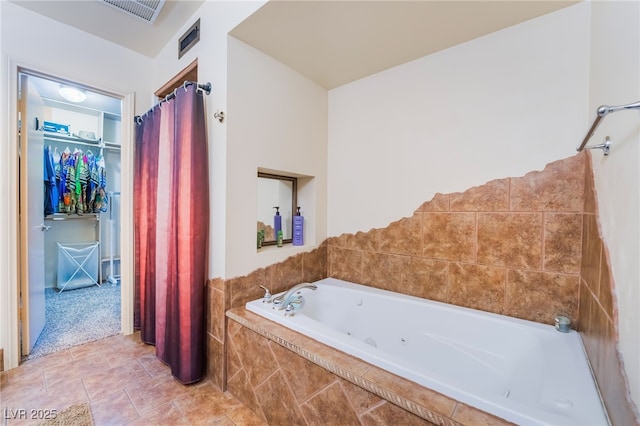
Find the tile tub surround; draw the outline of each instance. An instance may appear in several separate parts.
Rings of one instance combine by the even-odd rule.
[[[411,217],[394,222],[385,228],[334,237],[328,240],[328,276],[401,293],[553,325],[556,314],[562,314],[576,321],[578,317],[583,199],[586,155],[577,155],[549,164],[544,170],[531,172],[522,177],[495,180],[461,193],[439,194],[418,208]]]
[[[583,153],[549,164],[544,170],[531,172],[522,177],[495,180],[461,193],[438,194],[418,208],[412,217],[401,219],[384,228],[329,238],[316,250],[289,258],[282,262],[237,278],[212,280],[209,284],[208,314],[209,372],[212,381],[225,390],[225,311],[262,297],[261,285],[268,287],[274,294],[302,281],[315,281],[329,276],[420,297],[550,324],[558,313],[569,316],[573,326],[581,333],[590,362],[614,425],[640,424],[635,418],[635,408],[629,397],[628,387],[617,348],[617,316],[607,251],[599,234],[590,153]]]
[[[246,276],[229,279],[216,278],[209,281],[207,291],[207,377],[221,389],[225,390],[227,385],[226,376],[226,319],[225,312],[229,309],[244,306],[246,302],[263,297],[264,291],[259,285],[269,288],[273,294],[284,291],[297,283],[317,281],[327,277],[327,248],[325,242],[317,248],[309,252],[299,254],[291,257],[282,262],[259,269]]]
[[[594,190],[593,174],[588,161],[585,177],[585,189],[583,223],[582,257],[580,289],[580,316],[578,328],[606,407],[613,425],[640,425],[640,417],[634,404],[630,399],[628,391],[628,384],[617,347],[618,336],[617,331],[618,320],[614,292],[614,283],[610,272],[609,253],[601,237],[597,215],[597,205]]]
[[[505,425],[509,423],[392,374],[263,318],[240,307],[227,312],[228,353],[227,374],[229,391],[269,424],[330,425],[381,425],[392,424],[415,425]]]

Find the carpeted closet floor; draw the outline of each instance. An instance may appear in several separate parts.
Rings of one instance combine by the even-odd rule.
[[[221,425],[226,426],[263,425],[260,419],[231,395],[221,391],[209,381],[187,386],[181,384],[171,376],[169,367],[155,357],[155,347],[141,343],[138,332],[128,336],[118,335],[77,346],[24,362],[18,367],[7,372],[0,373],[0,402],[3,415],[3,425],[38,425],[42,421],[32,417],[42,414],[61,411],[73,405],[89,403],[95,426],[110,425]]]
[[[118,334],[121,329],[121,320],[120,285],[106,282],[99,286],[98,285],[59,292],[56,288],[45,288],[45,296],[46,324],[42,332],[27,359],[33,359],[68,348]]]

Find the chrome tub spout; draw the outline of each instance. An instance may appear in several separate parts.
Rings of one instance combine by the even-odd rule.
[[[304,282],[306,283],[301,283],[294,286],[280,296],[275,297],[272,299],[274,308],[280,310],[285,309],[292,301],[302,297],[297,294],[300,290],[307,288],[312,290],[316,290],[317,286],[312,283],[308,283]]]

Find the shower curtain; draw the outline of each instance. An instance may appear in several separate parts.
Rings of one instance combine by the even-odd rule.
[[[171,367],[172,375],[183,384],[195,382],[203,378],[205,367],[205,299],[206,293],[209,208],[207,139],[203,96],[195,84],[175,90],[175,97],[151,109],[136,126],[134,189],[135,293],[134,326],[140,330],[142,342],[156,346],[156,356]]]

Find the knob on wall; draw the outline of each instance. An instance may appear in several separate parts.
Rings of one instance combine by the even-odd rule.
[[[222,111],[217,110],[213,115],[215,119],[216,118],[221,124],[224,121],[225,117],[225,113]]]

